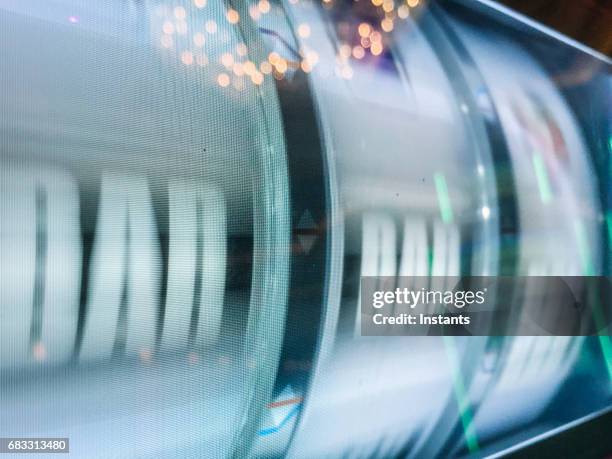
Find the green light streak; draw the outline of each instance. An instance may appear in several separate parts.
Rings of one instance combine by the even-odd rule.
[[[608,370],[608,375],[612,380],[612,342],[609,336],[605,335],[598,335],[599,343],[601,346],[601,352],[603,353],[606,363],[606,367]],[[612,212],[608,211],[606,214],[606,224],[608,227],[608,244],[612,244]],[[612,137],[610,137],[610,148],[612,151]],[[602,322],[602,318],[600,316],[597,324],[598,325]],[[598,312],[599,314],[599,309],[595,308]]]
[[[612,381],[612,342],[609,336],[601,334],[598,337],[606,365],[609,377]],[[608,211],[605,218],[607,227],[608,237],[608,243],[609,251],[612,247],[612,212]],[[602,322],[601,313],[598,308],[593,308],[595,316],[596,325],[599,329]],[[608,146],[609,148],[609,152],[612,153],[612,136],[609,136]]]
[[[540,193],[541,201],[545,204],[549,203],[552,199],[552,193],[550,184],[548,176],[542,157],[539,153],[533,153],[532,160],[534,169],[536,176],[538,188]]]
[[[580,220],[576,220],[574,223],[574,229],[576,236],[578,244],[578,248],[582,266],[583,275],[587,276],[591,276],[595,275],[595,270],[590,252],[588,238],[584,226]]]
[[[612,342],[610,336],[602,334],[604,332],[599,332],[598,337],[599,341],[602,351],[609,377],[612,381]],[[598,303],[595,307],[591,308],[595,323],[596,328],[599,330],[604,330],[605,325],[599,305]]]
[[[587,235],[584,226],[580,220],[574,221],[574,229],[576,234],[581,261],[584,275],[589,276],[595,275],[595,271],[590,253]],[[598,334],[598,338],[601,348],[609,378],[612,379],[612,342],[609,336],[602,334]],[[604,321],[598,304],[592,310],[596,327],[599,331],[604,329]],[[608,212],[606,216],[606,221],[608,229],[608,234],[612,239],[612,213]]]
[[[607,370],[609,375],[609,378],[612,379],[612,341],[610,340],[610,336],[604,335],[599,335],[598,337],[606,365]]]
[[[459,366],[460,359],[452,336],[443,336],[445,346],[447,354],[452,370],[454,392],[457,402],[461,421],[467,446],[471,454],[474,453],[480,449],[473,421],[473,417],[463,380]]]
[[[440,211],[441,216],[443,223],[449,223],[453,221],[453,214],[447,187],[446,181],[444,175],[440,173],[434,173],[434,182],[436,189]]]

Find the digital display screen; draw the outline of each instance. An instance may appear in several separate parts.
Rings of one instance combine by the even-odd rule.
[[[363,336],[362,279],[396,277],[411,291],[453,291],[458,276],[589,277],[610,275],[612,224],[610,205],[610,60],[487,2],[357,1],[110,0],[102,2],[8,0],[0,6],[0,421],[0,450],[36,449],[65,448],[75,457],[484,457],[609,407],[612,349],[609,336],[516,336],[509,333],[478,336]],[[509,295],[520,320],[534,309]]]

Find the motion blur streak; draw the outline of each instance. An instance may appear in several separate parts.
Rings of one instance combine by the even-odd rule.
[[[0,7],[0,437],[69,437],[73,457],[250,457],[273,458],[483,457],[517,444],[527,448],[545,433],[609,407],[612,400],[610,336],[361,336],[360,276],[404,276],[399,288],[453,290],[451,276],[608,276],[612,273],[611,92],[610,59],[490,1],[292,0],[106,0],[102,2],[7,0]],[[514,292],[505,299],[522,321],[530,318],[522,297]],[[569,441],[552,456],[577,454]],[[599,457],[611,453],[602,442],[593,442]]]

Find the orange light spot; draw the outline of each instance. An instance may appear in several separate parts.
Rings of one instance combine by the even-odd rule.
[[[280,61],[281,59],[280,55],[276,52],[271,52],[268,57],[269,62],[273,65],[274,65]]]
[[[391,32],[393,29],[394,25],[392,20],[388,18],[386,18],[381,21],[381,28],[386,32]]]
[[[249,15],[250,15],[252,19],[256,21],[260,19],[261,15],[261,13],[259,9],[256,5],[251,5],[249,8]]]
[[[240,76],[244,75],[244,68],[243,64],[236,62],[238,63],[234,63],[233,68],[233,72],[236,76]]]
[[[371,27],[369,24],[365,23],[361,23],[358,27],[358,32],[361,37],[367,37],[370,35],[371,31]]]
[[[261,13],[265,14],[269,12],[270,10],[270,4],[268,0],[260,0],[258,3],[258,8]]]
[[[254,75],[257,71],[257,68],[253,62],[249,61],[248,61],[244,63],[243,68],[245,73],[250,76]]]
[[[181,62],[185,65],[190,65],[192,64],[194,59],[193,54],[192,52],[188,51],[183,51],[181,54]]]
[[[40,362],[45,360],[47,356],[47,351],[45,347],[42,342],[37,342],[32,348],[32,353],[35,360]]]
[[[221,57],[221,63],[227,68],[231,68],[234,62],[233,56],[229,53],[224,53]]]
[[[174,8],[174,15],[177,19],[181,20],[185,19],[186,15],[186,11],[184,7],[180,6],[178,6]]]
[[[282,59],[281,59],[273,65],[275,66],[275,67],[277,71],[281,73],[285,73],[287,71],[288,67],[286,60]]]
[[[269,62],[265,61],[260,64],[260,71],[264,74],[270,74],[272,70],[272,66]]]
[[[163,24],[162,29],[162,31],[166,34],[170,35],[174,33],[175,29],[173,23],[169,21],[165,21]]]
[[[409,15],[409,8],[405,5],[401,5],[398,9],[397,11],[398,17],[402,19],[406,19]]]
[[[392,0],[390,1],[384,1],[382,6],[383,12],[384,10],[387,14],[388,13],[394,10],[394,4]]]
[[[226,87],[230,84],[230,80],[229,76],[225,73],[222,73],[218,75],[217,79],[217,83],[222,87]]]
[[[303,38],[307,38],[310,36],[311,32],[310,26],[307,24],[300,24],[298,27],[298,35]]]
[[[312,66],[316,65],[319,61],[319,56],[317,52],[315,51],[310,51],[306,53],[306,58],[310,64]]]
[[[229,23],[230,22],[231,24],[235,24],[239,22],[239,14],[236,10],[232,9],[229,9],[227,12],[226,16]]]

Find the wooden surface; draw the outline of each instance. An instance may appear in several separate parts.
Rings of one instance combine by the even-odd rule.
[[[612,57],[612,0],[500,0],[500,2],[557,30],[607,55]]]

